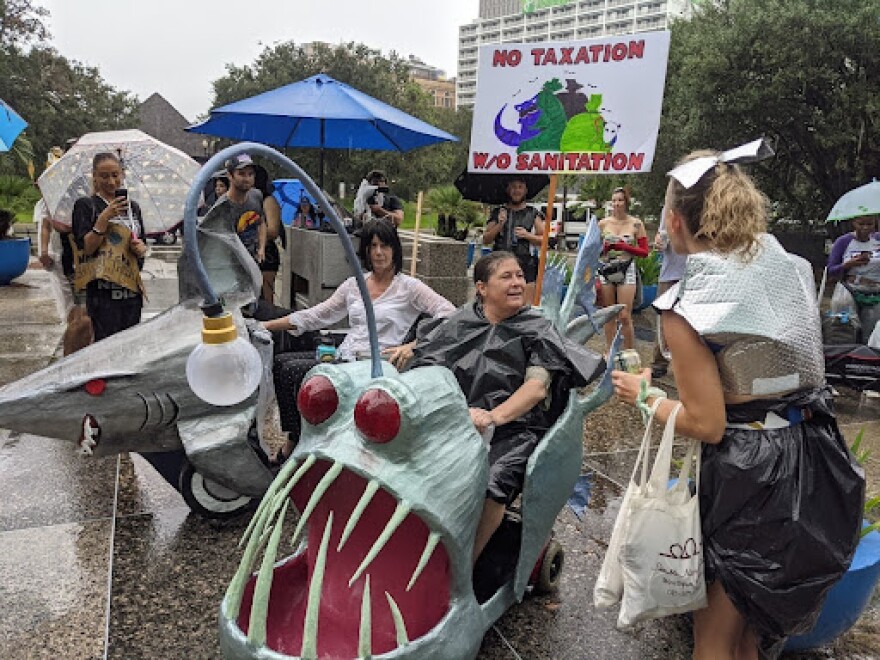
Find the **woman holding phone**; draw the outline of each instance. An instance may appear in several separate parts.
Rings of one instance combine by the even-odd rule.
[[[92,166],[94,195],[80,198],[75,202],[72,214],[72,229],[79,253],[75,255],[75,269],[74,284],[77,291],[86,290],[86,306],[93,325],[95,342],[139,323],[143,301],[143,286],[140,273],[147,247],[143,240],[144,230],[140,207],[137,203],[128,199],[127,191],[122,188],[123,174],[120,159],[111,152],[95,154]]]
[[[834,243],[828,262],[828,276],[841,278],[858,285],[880,286],[880,233],[877,233],[877,216],[864,216],[851,219],[852,231],[842,235]]]

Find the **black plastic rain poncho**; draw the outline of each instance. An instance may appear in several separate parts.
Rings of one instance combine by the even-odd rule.
[[[450,369],[459,383],[469,406],[492,410],[505,401],[524,383],[527,368],[533,366],[544,367],[552,376],[550,405],[537,405],[518,419],[495,429],[490,445],[490,473],[488,496],[498,501],[510,502],[520,490],[528,458],[543,435],[563,410],[571,388],[585,385],[604,369],[603,360],[600,356],[564,338],[541,312],[527,308],[494,325],[486,319],[479,304],[473,302],[446,319],[424,322],[420,328],[412,366],[442,365]]]

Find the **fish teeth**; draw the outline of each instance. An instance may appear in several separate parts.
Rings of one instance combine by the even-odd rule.
[[[83,421],[83,436],[79,443],[80,448],[78,453],[89,456],[93,455],[93,450],[97,445],[97,441],[99,434],[98,429],[92,427],[90,418],[86,417]]]
[[[296,462],[291,459],[286,464],[264,495],[256,511],[238,544],[240,549],[247,542],[253,532],[257,521],[266,509],[276,510],[280,501],[287,497],[292,489],[317,459],[314,455],[308,455],[306,459],[291,477],[291,473],[295,470]],[[284,484],[283,498],[277,495]]]
[[[303,638],[300,656],[303,660],[317,660],[317,639],[321,594],[324,576],[329,542],[332,530],[333,512],[331,511],[328,516],[311,580],[309,586],[307,605],[303,626]]]
[[[317,485],[301,515],[291,541],[292,546],[296,546],[297,542],[304,527],[309,517],[314,510],[329,487],[342,471],[343,466],[340,462],[336,461],[327,472]]]
[[[367,485],[358,503],[352,512],[345,527],[337,547],[337,552],[341,551],[364,511],[379,488],[379,483],[375,480],[371,480]]]
[[[399,608],[391,595],[386,590],[385,595],[389,605],[394,623],[398,648],[406,646],[409,642],[404,619]]]
[[[287,500],[275,524],[264,555],[257,579],[252,600],[252,607],[250,615],[248,633],[248,641],[258,647],[265,645],[269,599],[274,573],[274,566],[280,541],[283,523],[291,500]]]
[[[362,598],[360,628],[359,633],[358,658],[370,658],[372,654],[371,647],[371,613],[370,590],[370,576],[367,574]]]
[[[431,532],[427,538],[425,547],[418,563],[406,588],[406,591],[409,592],[428,562],[436,546],[440,539],[440,534],[436,532]]]
[[[375,558],[393,534],[409,513],[411,505],[404,501],[400,501],[397,506],[389,521],[352,577],[348,582],[350,588],[363,572]]]
[[[225,594],[229,604],[227,615],[230,620],[237,619],[241,604],[246,583],[251,571],[262,543],[263,531],[269,519],[275,512],[268,506],[255,515],[256,522],[236,572]]]

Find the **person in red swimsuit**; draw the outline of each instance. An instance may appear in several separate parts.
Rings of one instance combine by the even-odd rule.
[[[602,262],[618,266],[617,272],[604,276],[600,275],[601,287],[599,299],[601,306],[605,307],[619,303],[626,305],[618,317],[622,327],[624,349],[629,349],[634,347],[634,333],[632,321],[632,310],[638,282],[634,258],[647,256],[649,251],[647,234],[643,223],[637,218],[629,215],[629,196],[625,188],[616,188],[612,195],[612,214],[598,222],[603,238]],[[614,324],[605,324],[606,345],[610,346],[616,331]]]

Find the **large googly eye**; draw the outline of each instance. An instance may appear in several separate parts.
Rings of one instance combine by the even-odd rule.
[[[95,396],[99,396],[103,394],[106,388],[106,381],[103,379],[94,379],[84,384],[84,390],[90,395]]]
[[[368,390],[362,394],[355,405],[354,414],[355,425],[364,437],[372,442],[382,444],[388,443],[398,435],[401,427],[401,412],[400,405],[394,397],[383,389],[374,388]]]
[[[301,387],[297,397],[297,406],[303,418],[310,424],[314,426],[321,424],[332,416],[339,407],[339,397],[333,382],[324,375],[316,375],[309,378]]]

